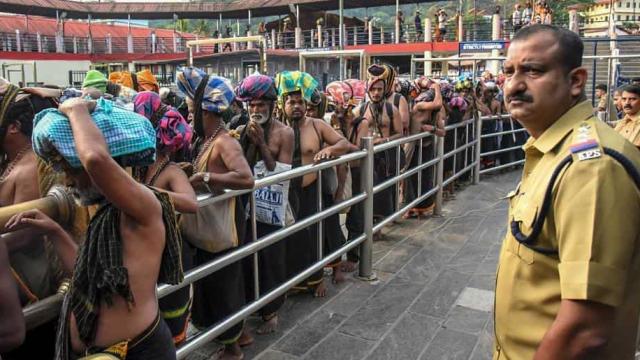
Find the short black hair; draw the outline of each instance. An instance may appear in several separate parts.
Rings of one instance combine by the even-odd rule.
[[[636,84],[631,84],[624,86],[622,89],[622,91],[632,93],[636,95],[640,96],[640,85]]]
[[[540,33],[547,33],[552,35],[558,43],[559,53],[557,57],[567,72],[569,72],[581,66],[584,49],[583,43],[579,36],[570,30],[550,25],[542,24],[537,24],[522,28],[516,33],[510,42],[524,41]]]
[[[595,87],[596,90],[601,90],[605,92],[607,92],[607,85],[605,84],[597,84]]]

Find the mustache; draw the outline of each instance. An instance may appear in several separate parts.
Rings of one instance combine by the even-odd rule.
[[[624,105],[623,108],[626,109],[632,109],[632,106],[628,105]]]
[[[533,98],[531,95],[524,93],[520,93],[515,95],[507,97],[507,102],[516,101],[529,102],[529,103],[533,102]]]

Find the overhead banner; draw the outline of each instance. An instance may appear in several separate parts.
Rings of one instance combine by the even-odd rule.
[[[506,41],[476,41],[472,42],[459,42],[459,52],[479,52],[497,50],[504,50],[506,47]]]

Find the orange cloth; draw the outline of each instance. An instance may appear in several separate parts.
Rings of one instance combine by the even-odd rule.
[[[134,88],[133,84],[133,80],[130,72],[126,71],[117,71],[109,74],[109,81],[113,83],[125,86],[129,88]],[[138,89],[133,89],[136,90]]]
[[[150,70],[146,69],[136,73],[138,87],[137,91],[152,91],[158,93],[159,91],[159,85],[156,78]]]

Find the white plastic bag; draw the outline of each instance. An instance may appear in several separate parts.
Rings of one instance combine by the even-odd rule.
[[[276,226],[285,226],[287,223],[287,213],[289,185],[290,181],[286,180],[269,186],[264,187],[254,191],[256,221]],[[278,162],[276,162],[276,166],[273,171],[269,171],[263,161],[258,161],[254,167],[254,175],[256,179],[267,177],[291,169],[291,165]]]

